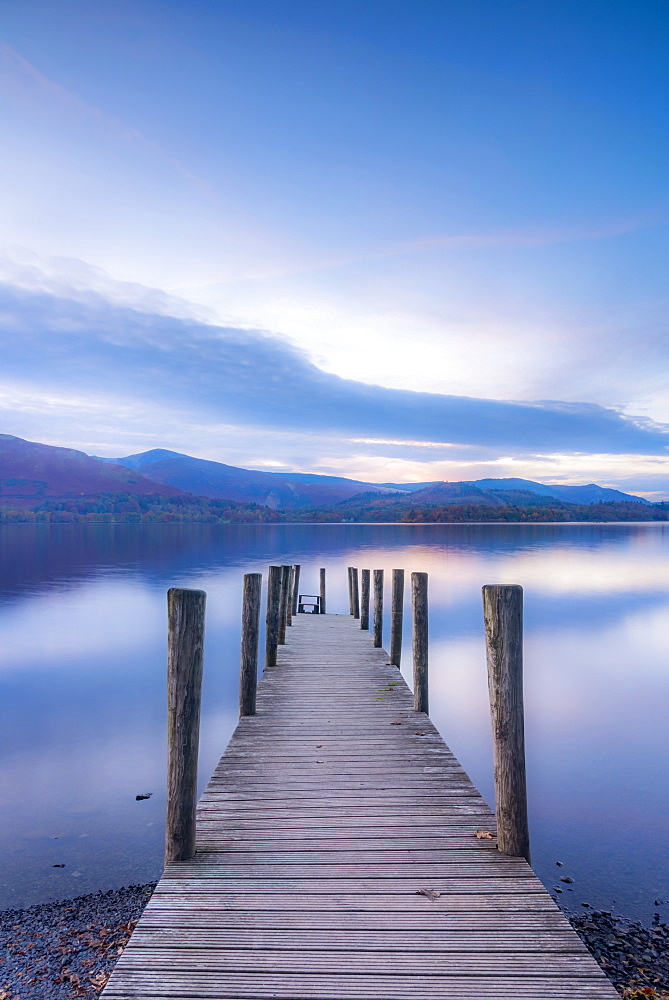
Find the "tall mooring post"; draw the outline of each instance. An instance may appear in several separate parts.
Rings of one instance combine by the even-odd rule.
[[[265,662],[266,666],[276,666],[277,660],[277,650],[279,630],[279,620],[281,585],[281,566],[270,566],[268,576],[267,604],[266,613],[266,653]]]
[[[391,624],[390,653],[390,662],[399,668],[401,664],[401,656],[403,629],[404,573],[403,569],[392,569]]]
[[[350,567],[350,574],[351,596],[351,613],[354,619],[360,619],[360,606],[359,583],[358,569],[355,567]]]
[[[290,565],[281,565],[279,610],[278,633],[278,644],[283,645],[286,641],[286,624],[290,585],[291,569]]]
[[[299,593],[299,584],[301,568],[300,564],[295,564],[293,567],[293,578],[292,601],[292,613],[293,615],[297,614]]]
[[[414,710],[418,712],[429,713],[428,673],[428,574],[423,572],[415,572],[411,574],[412,596],[412,630],[413,664]]]
[[[370,594],[370,569],[361,569],[361,593],[360,616],[360,628],[363,630],[369,630]]]
[[[320,613],[325,615],[326,611],[326,572],[325,568],[320,568],[319,573],[319,584],[320,606]]]
[[[506,854],[523,857],[530,861],[524,738],[523,674],[523,588],[515,585],[488,585],[483,587],[483,600],[490,706],[493,738],[494,772],[499,851]]]
[[[189,859],[195,854],[197,780],[206,594],[199,590],[171,588],[168,592],[168,733],[167,804],[165,839],[165,864]]]
[[[382,645],[383,615],[383,597],[384,571],[376,568],[373,572],[373,646],[381,649]]]
[[[258,649],[262,575],[258,572],[244,575],[240,669],[240,687],[239,716],[255,715],[258,660]]]
[[[285,605],[285,623],[287,627],[292,627],[293,600],[294,580],[295,567],[290,564],[289,569],[287,589]]]

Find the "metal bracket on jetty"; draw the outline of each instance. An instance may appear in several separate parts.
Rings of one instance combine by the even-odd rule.
[[[383,649],[384,569],[348,569],[349,615],[326,613],[325,569],[320,569],[318,597],[300,593],[300,566],[269,566],[266,591],[264,672],[258,683],[262,576],[248,573],[243,582],[239,723],[197,807],[197,767],[206,597],[202,591],[175,589],[168,592],[168,788],[165,871],[103,993],[106,1000],[167,998],[226,1000],[460,1000],[475,996],[490,1000],[614,1000],[618,995],[530,867],[523,727],[522,666],[522,589],[516,586],[484,586],[483,615],[493,736],[496,813],[491,812],[428,716],[428,575],[414,571],[410,579],[413,692],[400,672],[404,619],[404,570],[394,569],[391,576],[390,656]]]

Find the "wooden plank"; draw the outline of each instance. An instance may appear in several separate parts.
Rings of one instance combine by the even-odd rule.
[[[415,952],[401,950],[392,953],[392,960],[386,951],[377,952],[365,947],[364,942],[360,949],[350,950],[343,959],[341,951],[295,949],[225,948],[226,974],[244,971],[255,974],[266,973],[336,974],[345,968],[347,975],[385,972],[391,959],[394,975],[442,976],[457,971],[458,975],[519,976],[527,975],[564,978],[568,975],[578,978],[599,978],[588,952],[582,948],[569,953],[538,951],[455,951],[446,950]],[[124,965],[126,970],[176,969],[195,972],[218,971],[220,962],[217,948],[178,947],[174,944],[168,949],[161,947],[145,947],[137,942],[128,951]]]
[[[169,865],[103,993],[105,1000],[154,1000],[171,997],[197,1000],[433,1000],[613,1000],[617,995],[526,862],[496,851],[495,817],[429,719],[413,712],[413,695],[383,649],[372,647],[372,637],[348,616],[296,615],[287,642],[258,685],[255,715],[242,718],[198,806],[197,850],[194,858]],[[492,832],[493,839],[476,839],[477,828]]]
[[[452,953],[505,952],[577,954],[587,954],[585,947],[567,930],[543,931],[535,929],[516,929],[512,937],[505,928],[489,929],[451,930],[447,936],[442,928],[422,928],[418,930],[368,930],[362,925],[355,929],[311,928],[287,929],[276,918],[271,926],[264,928],[251,928],[245,925],[236,927],[152,926],[144,923],[133,935],[134,943],[138,948],[170,948],[203,950],[234,949],[329,951],[371,951],[378,954],[424,952]]]
[[[362,930],[385,939],[387,932],[398,932],[412,941],[411,932],[420,931],[419,940],[431,940],[430,935],[436,936],[444,947],[449,946],[451,936],[485,932],[497,938],[500,947],[513,947],[519,933],[528,932],[548,938],[555,934],[564,935],[573,942],[571,929],[563,915],[555,907],[549,910],[469,911],[451,911],[424,909],[420,911],[379,911],[375,913],[371,931],[369,911],[344,910],[230,909],[200,908],[175,910],[169,907],[149,905],[135,934],[153,928],[247,930],[262,929],[305,930],[314,934],[322,931],[332,934]]]
[[[392,895],[370,892],[354,894],[341,891],[318,894],[314,889],[297,894],[270,890],[265,892],[235,891],[226,892],[221,886],[218,891],[181,892],[179,885],[170,893],[164,887],[152,897],[151,906],[176,911],[182,908],[190,912],[202,910],[248,910],[256,912],[260,909],[283,911],[356,912],[363,913],[416,912],[421,914],[456,913],[498,913],[543,911],[558,912],[556,905],[547,893],[497,893],[493,892],[445,893],[433,901],[413,892]]]
[[[102,995],[113,998],[129,998],[140,997],[145,1000],[167,997],[192,998],[212,998],[216,1000],[247,1000],[251,998],[285,1000],[407,1000],[458,1000],[472,996],[479,1000],[615,1000],[619,1000],[619,996],[603,976],[579,980],[574,976],[553,981],[542,976],[520,978],[497,976],[494,981],[485,981],[483,976],[457,975],[444,976],[350,975],[343,972],[332,975],[311,976],[292,973],[270,974],[202,972],[198,974],[169,969],[159,971],[125,970],[120,961],[116,971]]]
[[[469,877],[449,877],[442,875],[410,875],[384,879],[373,874],[367,878],[354,876],[334,878],[329,876],[320,869],[315,869],[299,878],[263,875],[261,868],[256,868],[254,877],[240,872],[236,875],[201,871],[175,879],[176,888],[169,889],[170,876],[164,876],[156,890],[156,894],[177,891],[182,894],[227,891],[231,892],[264,893],[299,895],[310,891],[326,895],[341,893],[352,895],[364,895],[371,893],[405,896],[416,895],[423,889],[437,890],[441,893],[477,894],[486,893],[527,895],[534,891],[541,894],[545,889],[531,879],[515,879],[511,877],[473,874]]]

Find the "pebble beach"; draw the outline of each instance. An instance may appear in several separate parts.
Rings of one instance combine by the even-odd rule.
[[[99,996],[153,890],[154,882],[29,907],[0,912],[0,1000],[68,1000]],[[576,931],[625,999],[669,1000],[669,924],[658,921],[649,927],[613,914],[589,909],[587,913],[567,916]]]

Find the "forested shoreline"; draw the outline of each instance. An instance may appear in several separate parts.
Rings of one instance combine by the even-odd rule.
[[[0,508],[0,524],[25,523],[75,524],[98,523],[345,523],[475,523],[632,522],[669,520],[669,503],[651,504],[615,501],[582,505],[561,502],[530,505],[445,504],[425,506],[411,506],[406,500],[355,498],[327,508],[277,510],[258,504],[189,496],[167,498],[161,495],[102,494],[96,497],[46,501],[31,507],[12,507],[10,503]]]

